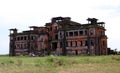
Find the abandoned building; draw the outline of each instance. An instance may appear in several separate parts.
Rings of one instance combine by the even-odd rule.
[[[105,23],[103,22],[98,22],[98,19],[94,18],[88,18],[87,21],[88,21],[87,24],[83,24],[72,21],[70,17],[55,17],[53,18],[52,18],[50,23],[46,23],[45,27],[31,26],[30,25],[30,30],[28,30],[21,32],[18,33],[17,29],[16,28],[12,29],[10,29],[10,46],[9,55],[12,56],[24,55],[28,55],[31,53],[35,54],[36,55],[47,55],[55,53],[55,54],[60,55],[106,55],[107,53],[107,37],[105,34],[106,29],[105,28]]]

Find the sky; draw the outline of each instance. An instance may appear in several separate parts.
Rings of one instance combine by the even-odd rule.
[[[90,18],[96,18],[100,20],[98,21],[102,21],[105,22],[106,34],[108,38],[108,47],[110,47],[112,49],[118,49],[116,50],[120,51],[120,45],[119,47],[120,41],[120,32],[119,34],[120,28],[120,0],[0,0],[0,54],[8,54],[9,52],[9,29],[13,28],[17,28],[18,30],[18,32],[20,32],[24,30],[28,30],[29,28],[29,26],[43,26],[46,24],[44,23],[50,22],[52,17],[56,17],[60,16],[65,17],[71,17],[73,21],[75,21],[83,24],[88,22],[85,20],[89,17]]]

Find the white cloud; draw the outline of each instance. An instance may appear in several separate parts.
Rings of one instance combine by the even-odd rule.
[[[120,20],[119,22],[120,16],[119,15],[120,8],[119,10],[120,4],[120,0],[0,0],[0,25],[1,25],[0,29],[2,29],[2,31],[0,31],[1,35],[4,40],[4,44],[3,43],[2,46],[2,48],[4,48],[8,49],[9,45],[5,46],[6,45],[3,45],[8,42],[10,41],[5,39],[7,38],[9,34],[9,33],[8,29],[12,28],[16,28],[15,27],[19,29],[19,31],[29,29],[28,27],[32,25],[39,26],[43,26],[46,24],[44,23],[50,22],[51,17],[62,16],[69,16],[73,19],[72,20],[82,23],[87,23],[86,19],[89,17],[95,17],[99,19],[99,21],[105,21],[106,23],[107,34],[109,39],[108,40],[112,43],[108,43],[110,47],[115,47],[113,46],[120,48],[119,45],[114,45],[115,42],[114,40],[119,39],[120,35],[120,34],[115,32],[119,31],[119,26]],[[0,42],[1,45],[2,42]],[[3,37],[6,36],[7,36],[7,37]],[[114,42],[112,42],[113,40]],[[0,52],[1,54],[1,50]]]

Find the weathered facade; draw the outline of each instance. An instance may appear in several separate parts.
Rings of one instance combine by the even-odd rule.
[[[52,53],[59,55],[106,55],[107,53],[107,36],[105,35],[105,31],[106,31],[104,22],[96,22],[99,20],[95,18],[89,18],[87,19],[88,23],[86,24],[82,24],[72,21],[70,17],[55,17],[54,19],[53,17],[50,23],[46,23],[45,27],[41,27],[33,26],[30,27],[30,30],[24,31],[20,33],[18,33],[16,28],[14,29],[10,29],[10,52],[9,54],[13,56],[18,55],[27,55],[31,53],[35,54],[36,55],[48,55]]]

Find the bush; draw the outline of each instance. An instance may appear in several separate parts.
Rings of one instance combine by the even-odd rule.
[[[54,62],[54,57],[51,57],[51,56],[47,58],[47,62]]]
[[[118,56],[112,56],[112,58],[111,56],[112,60],[120,61],[120,57]]]

